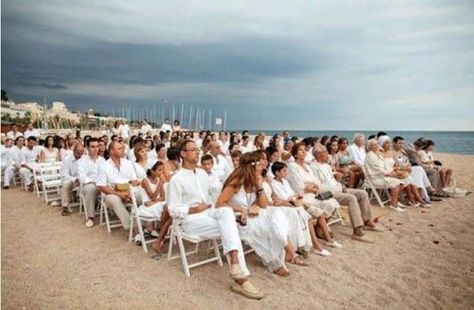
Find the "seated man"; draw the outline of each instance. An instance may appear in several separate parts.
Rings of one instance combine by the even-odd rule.
[[[208,150],[209,148],[208,154],[212,156],[213,162],[213,168],[212,168],[214,173],[219,179],[219,181],[223,183],[231,173],[232,169],[229,167],[228,162],[224,156],[222,155],[221,150],[219,144],[215,141],[211,141],[208,145]]]
[[[23,181],[24,185],[31,191],[33,190],[33,172],[34,166],[41,151],[41,148],[37,146],[37,138],[34,136],[29,136],[27,139],[27,143],[26,147],[22,148],[21,153],[21,166],[19,170],[20,177]]]
[[[61,176],[62,180],[61,191],[61,196],[62,216],[66,216],[70,215],[71,211],[69,207],[70,197],[73,189],[79,185],[78,172],[78,163],[82,156],[84,152],[84,146],[79,143],[74,146],[73,152],[73,156],[67,156],[63,162],[62,167]]]
[[[95,209],[98,192],[97,183],[99,167],[105,165],[105,158],[98,156],[99,148],[99,140],[96,138],[91,138],[88,143],[88,155],[83,155],[78,164],[78,175],[79,181],[82,185],[82,193],[85,199],[85,215],[87,219],[85,225],[88,229],[94,226],[94,221]]]
[[[247,268],[240,238],[235,217],[231,208],[224,207],[220,208],[215,208],[214,203],[209,194],[209,179],[204,170],[196,168],[198,161],[199,149],[195,142],[189,140],[182,143],[180,150],[180,155],[183,161],[182,168],[177,171],[170,180],[167,201],[169,213],[174,218],[181,218],[182,222],[181,226],[184,232],[204,238],[222,238],[223,252],[228,256],[228,260],[231,266],[230,275],[236,283],[231,289],[249,298],[258,299],[263,298],[263,294],[248,281],[248,277],[250,273]]]
[[[349,152],[353,159],[353,160],[357,166],[362,167],[364,166],[366,154],[365,137],[364,135],[360,133],[356,133],[354,136],[354,142],[349,148]]]
[[[126,190],[127,186],[138,186],[139,182],[136,175],[134,164],[130,161],[124,158],[124,144],[118,141],[113,141],[110,143],[109,150],[110,157],[103,165],[99,166],[97,181],[97,185],[102,193],[106,195],[105,200],[105,206],[113,210],[120,220],[125,230],[130,228],[130,216],[126,208],[124,203],[129,203],[131,200],[129,190]]]
[[[14,141],[16,141],[17,138],[21,136],[23,136],[23,132],[22,134],[19,130],[18,132],[18,127],[14,122],[11,126],[11,131],[7,132],[6,136]]]
[[[27,126],[27,128],[24,133],[25,140],[26,139],[27,139],[31,136],[36,137],[38,139],[40,138],[40,134],[39,130],[34,128],[32,123],[29,123]]]
[[[348,205],[350,219],[353,230],[352,239],[365,242],[375,242],[363,234],[362,228],[373,231],[382,231],[382,228],[378,227],[373,221],[370,207],[370,203],[368,195],[366,191],[359,189],[344,188],[334,177],[331,166],[327,163],[328,159],[328,153],[326,147],[319,145],[313,149],[313,154],[315,158],[310,165],[320,183],[319,186],[322,191],[330,191],[338,202],[343,205]]]
[[[25,140],[23,136],[18,136],[15,140],[15,145],[11,147],[11,148],[7,154],[7,160],[11,163],[5,167],[4,174],[4,189],[8,189],[15,175],[20,168],[22,159],[21,154],[22,150],[24,147],[24,142]]]

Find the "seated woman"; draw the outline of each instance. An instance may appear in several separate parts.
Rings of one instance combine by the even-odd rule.
[[[307,265],[303,261],[296,253],[289,240],[288,222],[281,211],[276,208],[267,208],[269,202],[265,194],[262,185],[263,181],[258,169],[263,169],[260,166],[260,157],[258,153],[251,152],[243,154],[240,160],[239,167],[233,171],[224,184],[222,192],[217,201],[216,207],[232,207],[233,210],[240,213],[239,224],[239,232],[242,240],[248,243],[256,253],[262,260],[265,266],[272,272],[281,276],[288,276],[289,274],[285,264],[287,262],[303,266]]]
[[[167,149],[167,157],[168,159],[164,162],[163,163],[164,168],[163,169],[163,178],[164,176],[166,183],[167,181],[168,183],[171,178],[177,171],[180,167],[180,165],[179,148],[172,146]]]
[[[355,188],[358,186],[360,179],[364,176],[361,168],[355,164],[353,157],[349,151],[348,144],[348,140],[345,138],[340,138],[338,141],[339,170],[338,171],[343,173],[349,177],[348,186],[350,188]]]
[[[406,170],[395,164],[395,157],[392,151],[392,145],[391,140],[387,135],[379,137],[379,144],[382,149],[382,153],[385,161],[387,171],[390,173],[394,172],[397,176],[403,183],[403,189],[407,195],[408,201],[411,206],[418,207],[420,206],[428,208],[431,207],[425,203],[418,190],[417,186],[413,184],[413,182],[411,179],[409,171]]]
[[[45,143],[43,148],[40,154],[39,155],[39,160],[37,160],[41,163],[53,163],[60,160],[59,150],[55,147],[53,146],[54,144],[54,138],[51,136],[47,136],[45,140]]]
[[[416,166],[412,166],[409,159],[408,155],[404,147],[405,143],[403,137],[397,136],[393,138],[394,157],[395,167],[400,170],[408,172],[410,175],[410,184],[414,185],[420,192],[421,190],[421,195],[425,203],[425,206],[428,206],[430,199],[428,192],[432,192],[436,191],[432,188],[431,183],[423,167],[418,165]]]
[[[433,148],[436,144],[431,140],[426,140],[425,144],[419,152],[419,155],[423,164],[431,168],[437,169],[439,173],[441,185],[443,189],[448,186],[451,180],[452,173],[452,169],[448,168],[444,168],[440,162],[435,160],[433,154],[432,155]]]
[[[338,146],[338,141],[336,140],[337,141],[332,141],[327,143],[326,147],[328,151],[328,163],[332,168],[333,174],[335,178],[338,182],[342,183],[343,177],[344,177],[344,173],[340,171],[339,163]]]
[[[401,212],[405,212],[404,206],[399,203],[399,196],[403,188],[405,183],[395,171],[389,171],[387,168],[384,157],[380,150],[378,141],[373,138],[368,140],[368,152],[365,161],[365,168],[367,173],[366,178],[369,178],[370,182],[377,188],[386,188],[390,191],[391,199],[389,207],[394,210]]]
[[[311,217],[304,209],[301,204],[299,209],[274,194],[271,184],[271,179],[267,176],[268,166],[267,153],[264,151],[256,151],[260,156],[261,169],[258,168],[261,174],[263,180],[262,185],[269,203],[273,207],[278,207],[283,212],[289,223],[289,235],[291,244],[295,246],[297,250],[297,253],[303,255],[304,259],[308,257],[308,252],[311,248],[311,237],[307,229],[308,223],[311,219]],[[318,249],[322,247],[314,247]]]
[[[304,161],[306,157],[306,149],[303,143],[296,143],[292,150],[292,154],[295,159],[295,162],[288,165],[288,181],[293,191],[302,195],[304,203],[307,207],[307,211],[313,218],[318,220],[321,224],[319,226],[323,233],[323,236],[326,241],[330,243],[331,241],[330,233],[327,226],[327,221],[331,218],[336,209],[340,207],[339,203],[333,198],[322,200],[317,199],[316,197],[320,192],[317,183],[317,178],[312,170]],[[317,253],[324,256],[330,255],[331,254]]]

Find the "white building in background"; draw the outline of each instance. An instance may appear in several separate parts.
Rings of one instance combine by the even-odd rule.
[[[28,110],[26,110],[23,108],[15,104],[14,102],[10,101],[1,101],[1,115],[3,116],[7,114],[9,114],[11,118],[23,118]]]
[[[79,122],[80,121],[80,117],[77,113],[73,113],[68,110],[65,104],[66,103],[56,101],[52,103],[52,107],[46,111],[46,118],[58,116],[61,119],[66,119],[71,121],[75,121]]]

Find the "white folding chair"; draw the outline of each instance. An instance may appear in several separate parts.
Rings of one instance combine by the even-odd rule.
[[[140,194],[143,198],[143,191],[141,187],[135,188],[131,187],[130,193],[132,202],[131,205],[130,219],[131,225],[129,235],[129,242],[132,242],[133,238],[133,229],[136,224],[140,238],[141,245],[145,253],[148,253],[147,244],[154,242],[157,238],[146,239],[145,236],[142,224],[142,221],[148,221],[152,222],[156,221],[160,221],[160,218],[156,217],[148,217],[140,215],[138,208],[137,199],[135,191],[140,192]]]
[[[340,213],[339,208],[336,208],[330,220],[327,224],[329,226],[337,223],[341,223],[341,225],[345,226],[345,223],[343,218],[341,214]]]
[[[122,227],[122,225],[119,219],[111,220],[108,208],[106,207],[105,200],[105,194],[101,193],[100,208],[100,225],[101,225],[105,224],[108,232],[111,233],[111,229],[113,228]],[[105,223],[102,221],[105,220]]]
[[[47,204],[53,201],[61,200],[60,193],[62,180],[61,179],[61,162],[57,162],[44,165],[40,164],[39,169],[39,175],[35,181],[41,183],[42,192],[44,199]]]
[[[186,277],[191,277],[190,271],[192,268],[216,261],[217,261],[218,266],[223,266],[223,264],[219,249],[219,246],[216,239],[207,239],[186,233],[181,229],[181,219],[177,218],[173,218],[170,228],[169,246],[167,258],[170,261],[179,258],[181,258],[183,269]],[[189,264],[187,256],[199,253],[199,244],[204,241],[210,241],[215,254],[213,257],[191,264]],[[195,245],[194,250],[187,252],[183,242],[186,241]],[[175,244],[178,244],[179,254],[173,256],[173,248]],[[168,197],[168,183],[164,184],[165,197]],[[209,251],[212,248],[208,248]]]
[[[363,166],[362,169],[365,176],[364,182],[361,188],[365,190],[369,193],[369,200],[371,201],[375,198],[378,204],[381,208],[385,208],[385,205],[390,202],[390,194],[388,190],[388,185],[385,180],[383,176],[375,175],[369,175],[369,174],[365,166]],[[376,187],[372,181],[376,179],[382,180],[384,184],[384,187]],[[381,195],[385,194],[387,198],[386,200],[382,200]]]

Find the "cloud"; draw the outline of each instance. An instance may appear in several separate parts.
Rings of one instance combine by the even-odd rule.
[[[63,100],[74,108],[100,107],[107,111],[113,105],[143,106],[165,101],[208,107],[217,110],[227,107],[232,127],[320,129],[365,129],[385,126],[389,129],[411,129],[420,124],[432,128],[419,120],[429,113],[437,129],[474,129],[474,33],[474,7],[468,0],[445,3],[428,3],[419,1],[387,3],[359,1],[341,2],[312,2],[260,1],[228,3],[220,1],[126,1],[100,2],[80,1],[60,2],[52,0],[31,1],[17,0],[2,3],[2,85],[15,100]],[[388,113],[391,117],[377,118]]]

